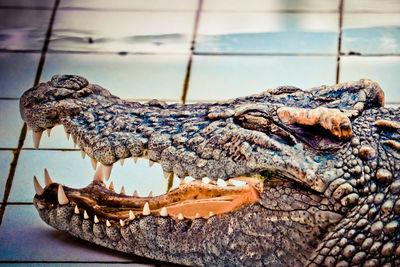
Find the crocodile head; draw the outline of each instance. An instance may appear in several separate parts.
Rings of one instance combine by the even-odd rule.
[[[54,183],[46,171],[44,189],[34,177],[35,192],[34,203],[44,221],[57,228],[78,237],[113,249],[161,260],[190,265],[291,265],[300,266],[307,264],[334,266],[399,264],[400,164],[400,110],[383,108],[384,96],[380,87],[369,79],[329,86],[321,86],[304,91],[298,88],[286,86],[266,91],[260,94],[217,103],[201,104],[169,104],[155,100],[145,103],[129,102],[112,95],[105,89],[89,82],[83,77],[71,75],[56,75],[51,80],[25,92],[20,101],[21,116],[33,132],[34,144],[38,148],[42,132],[60,124],[64,125],[67,133],[91,159],[96,172],[93,180],[86,188],[74,189]],[[114,163],[129,157],[142,157],[161,165],[165,176],[171,181],[175,175],[182,179],[190,175],[196,181],[182,184],[163,195],[146,197],[130,196],[105,188],[104,179],[108,180]],[[232,186],[231,180],[244,180],[246,185]],[[226,187],[216,184],[217,179],[226,180]],[[206,176],[211,182],[207,184],[201,182]]]

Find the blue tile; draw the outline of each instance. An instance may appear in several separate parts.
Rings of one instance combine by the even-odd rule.
[[[344,3],[344,12],[387,12],[389,13],[400,12],[400,1],[396,0],[378,0],[380,1],[372,0],[363,0],[362,2],[359,0],[345,0]]]
[[[0,97],[15,98],[19,98],[23,92],[33,86],[34,81],[38,64],[39,63],[40,55],[39,53],[9,53],[5,52],[0,54]]]
[[[216,100],[223,100],[258,93],[266,89],[284,85],[293,85],[305,89],[323,84],[331,84],[335,83],[336,57],[302,56],[195,56],[194,58],[188,94],[188,101],[207,100],[207,101]]]
[[[19,109],[19,100],[0,100],[0,148],[15,148],[18,146],[18,142],[21,128],[22,128],[23,122],[20,116]]]
[[[337,52],[338,24],[338,14],[330,14],[306,13],[302,14],[282,13],[254,13],[232,12],[228,13],[212,12],[206,12],[201,15],[199,26],[198,37],[196,43],[196,52],[251,53],[327,53],[334,54]]]
[[[4,191],[9,172],[10,164],[13,158],[13,154],[12,151],[0,151],[0,203],[3,199],[4,195]]]

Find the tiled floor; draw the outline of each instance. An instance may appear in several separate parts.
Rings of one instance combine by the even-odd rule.
[[[86,243],[54,230],[43,223],[32,205],[33,189],[31,176],[36,175],[42,182],[43,168],[47,167],[55,180],[75,187],[85,186],[93,174],[89,159],[82,160],[80,154],[66,138],[62,127],[56,127],[49,138],[43,135],[40,150],[33,150],[30,132],[25,138],[19,113],[18,100],[23,91],[34,85],[35,81],[45,81],[58,73],[80,74],[110,90],[115,95],[140,101],[156,98],[174,102],[186,102],[219,100],[256,93],[268,88],[289,84],[303,88],[368,77],[378,81],[385,91],[387,104],[392,107],[400,107],[400,1],[394,0],[375,1],[341,0],[219,0],[175,0],[171,1],[153,0],[93,0],[87,1],[69,0],[1,0],[0,5],[0,200],[0,264],[20,266],[62,265],[69,266],[118,265],[129,263],[146,266],[162,266],[162,263],[118,253]],[[161,194],[165,188],[159,165],[149,168],[144,160],[134,166],[128,159],[124,166],[115,166],[112,174],[116,190],[125,185],[127,193],[137,189],[140,195],[147,195],[151,189],[154,194]]]

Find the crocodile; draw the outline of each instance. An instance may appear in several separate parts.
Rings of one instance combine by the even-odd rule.
[[[400,108],[384,108],[384,93],[376,82],[366,79],[329,86],[324,85],[306,90],[291,86],[283,86],[253,95],[215,103],[171,104],[161,101],[137,102],[120,99],[105,89],[78,75],[54,75],[52,79],[26,91],[20,99],[21,116],[33,134],[34,146],[38,149],[42,133],[62,123],[66,132],[80,148],[83,156],[88,155],[96,171],[91,183],[86,188],[76,189],[53,182],[46,168],[43,188],[35,176],[33,182],[36,193],[33,202],[41,218],[51,226],[79,238],[111,249],[162,261],[185,265],[204,266],[400,266]],[[169,183],[175,177],[181,178],[181,184],[162,195],[141,197],[106,187],[105,180],[110,179],[113,163],[127,159],[146,158],[150,164],[159,163]],[[235,180],[244,182],[239,186],[232,185]],[[187,175],[195,179],[185,183]],[[225,180],[225,185],[216,182]]]

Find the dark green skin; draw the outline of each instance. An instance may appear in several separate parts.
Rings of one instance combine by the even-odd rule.
[[[213,104],[171,105],[154,100],[144,104],[121,100],[99,86],[90,84],[81,76],[54,76],[52,80],[29,90],[21,97],[21,115],[31,129],[37,132],[63,124],[81,148],[91,157],[106,165],[112,164],[119,159],[147,154],[150,159],[161,164],[164,171],[173,172],[180,177],[191,176],[197,179],[205,177],[227,179],[235,177],[259,175],[265,179],[259,201],[228,213],[204,219],[186,220],[181,221],[155,214],[147,216],[142,215],[120,227],[119,221],[112,221],[108,228],[103,217],[95,224],[93,208],[85,207],[90,219],[84,219],[82,213],[74,214],[74,204],[59,205],[57,199],[57,183],[46,187],[43,194],[33,199],[42,219],[50,225],[85,240],[117,250],[159,260],[188,265],[217,266],[303,266],[307,264],[325,266],[400,266],[400,260],[400,110],[383,108],[383,92],[376,83],[366,80],[345,83],[335,86],[322,86],[305,91],[292,87],[282,87],[266,91],[261,94]],[[350,138],[338,138],[318,125],[290,125],[280,120],[276,111],[283,107],[294,107],[308,109],[322,107],[338,109],[350,119],[352,132]],[[95,181],[82,191],[88,194],[119,195],[104,188],[101,182]],[[67,196],[77,190],[64,187]]]

